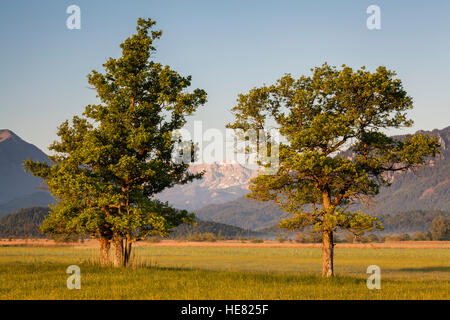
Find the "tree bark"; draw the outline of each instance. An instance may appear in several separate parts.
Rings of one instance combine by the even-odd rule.
[[[100,244],[100,263],[102,266],[106,266],[109,265],[110,261],[110,255],[109,257],[110,249],[110,242],[108,238],[104,236],[100,236],[100,240],[99,238]]]
[[[325,213],[324,215],[323,222],[324,224],[322,234],[322,255],[323,259],[322,270],[322,277],[333,277],[334,275],[333,261],[334,249],[334,245],[333,232],[332,225],[329,225],[327,216],[332,214],[332,208],[330,196],[330,191],[326,190],[322,192],[323,200],[323,205]]]
[[[132,240],[130,236],[128,234],[125,239],[124,256],[124,266],[127,266],[130,260],[132,247]]]
[[[323,258],[322,271],[322,277],[332,277],[334,276],[334,272],[333,261],[334,250],[333,231],[330,231],[324,230],[322,234],[322,254]]]
[[[116,267],[118,268],[123,266],[124,264],[123,240],[120,236],[119,238],[115,238],[113,241],[114,247],[114,267]]]

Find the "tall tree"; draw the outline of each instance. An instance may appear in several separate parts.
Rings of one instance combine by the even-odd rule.
[[[233,111],[236,120],[227,127],[238,129],[267,129],[269,125],[278,128],[282,138],[279,147],[279,167],[274,175],[262,174],[252,180],[248,196],[254,199],[277,202],[291,217],[282,221],[280,226],[294,230],[310,226],[322,233],[322,246],[323,260],[322,275],[326,277],[334,276],[333,257],[334,249],[333,234],[338,227],[356,233],[383,227],[375,218],[362,212],[349,210],[349,205],[357,201],[364,201],[377,194],[381,185],[389,185],[389,174],[416,168],[426,163],[426,158],[440,152],[436,139],[423,135],[408,136],[402,140],[395,139],[384,134],[386,129],[412,126],[412,121],[407,119],[405,112],[413,107],[412,98],[408,96],[396,74],[382,66],[372,73],[362,68],[356,71],[344,65],[340,69],[325,64],[312,70],[312,76],[301,76],[298,80],[287,74],[273,85],[252,89],[249,93],[240,95]],[[260,162],[264,167],[271,164]]]
[[[192,220],[194,216],[184,211],[176,210],[161,202],[154,200],[152,196],[176,184],[184,184],[201,177],[202,173],[194,175],[188,171],[188,161],[178,161],[184,159],[177,146],[184,144],[175,133],[186,124],[186,117],[194,113],[198,107],[206,102],[206,92],[198,88],[190,92],[186,91],[191,83],[191,76],[183,77],[168,67],[154,61],[152,55],[155,51],[153,43],[163,35],[161,31],[152,30],[155,22],[149,19],[139,19],[137,23],[137,33],[128,38],[121,44],[122,55],[119,59],[109,58],[104,65],[104,74],[93,70],[88,76],[89,83],[97,92],[100,104],[88,105],[81,117],[75,116],[70,124],[67,120],[58,129],[59,140],[49,147],[55,153],[50,158],[53,165],[27,160],[24,165],[31,173],[44,179],[50,190],[57,200],[43,226],[43,231],[49,233],[75,233],[91,235],[99,239],[101,250],[101,261],[106,264],[109,259],[109,247],[112,241],[115,247],[114,266],[126,265],[130,258],[132,243],[152,233],[166,234],[175,226]]]

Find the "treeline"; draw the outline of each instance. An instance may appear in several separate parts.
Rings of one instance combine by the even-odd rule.
[[[409,241],[414,240],[420,241],[431,240],[450,240],[450,211],[434,211],[416,210],[392,215],[384,215],[379,217],[385,228],[383,232],[361,234],[356,237],[349,233],[342,232],[335,235],[335,242],[363,242]],[[288,233],[281,229],[277,225],[257,231],[249,230],[230,225],[210,221],[196,220],[195,225],[181,225],[173,229],[168,238],[172,239],[194,241],[212,241],[234,239],[256,242],[260,242],[262,238],[276,239],[281,242],[288,241],[295,241],[301,243],[321,243],[321,235],[317,233],[306,231],[294,233]],[[37,207],[31,207],[18,210],[14,213],[0,218],[0,238],[46,238],[40,231],[40,226],[49,212],[49,208]],[[58,241],[75,240],[70,237],[66,239],[54,239]],[[151,237],[152,241],[160,241],[159,237]]]
[[[400,234],[409,233],[411,234],[417,232],[427,233],[430,230],[433,219],[441,216],[445,218],[450,219],[450,211],[430,210],[416,210],[412,211],[402,212],[390,215],[386,214],[379,217],[380,221],[382,222],[385,229],[383,233],[387,233]]]
[[[184,224],[174,228],[169,237],[171,239],[198,241],[223,240],[229,239],[257,237],[261,235],[260,233],[230,225],[208,221],[196,220],[195,225],[188,225]]]
[[[193,225],[183,224],[173,229],[168,238],[173,239],[199,241],[223,240],[227,239],[246,238],[261,236],[261,233],[248,230],[234,226],[208,221],[196,220]],[[46,236],[41,233],[40,226],[49,212],[49,208],[37,207],[30,207],[21,209],[11,214],[0,218],[0,238],[45,238]],[[54,239],[58,241],[76,241],[79,237],[72,237],[68,234],[68,238]],[[157,240],[157,237],[152,237],[152,240]]]
[[[416,231],[412,233],[406,233],[386,234],[386,232],[353,234],[346,232],[336,233],[333,240],[337,243],[361,243],[380,242],[403,241],[450,241],[450,216],[444,212],[437,211],[428,214],[417,212],[418,216],[423,218],[425,225],[428,229],[423,228],[424,232],[420,231]],[[309,232],[298,232],[295,237],[295,242],[306,243],[321,243],[321,234],[313,231]],[[388,221],[392,220],[396,223],[405,222],[405,212],[396,217],[389,217]],[[386,228],[389,230],[402,230],[395,223],[393,228]],[[429,222],[430,217],[435,217],[430,221]]]
[[[0,237],[5,238],[46,238],[40,231],[40,226],[45,218],[49,212],[49,208],[38,207],[22,208],[13,213],[0,218]]]

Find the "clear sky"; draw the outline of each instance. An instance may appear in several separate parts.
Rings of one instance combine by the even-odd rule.
[[[319,0],[271,1],[253,0],[165,1],[47,0],[37,1],[11,0],[2,2],[0,8],[0,129],[8,128],[45,151],[48,146],[56,137],[56,128],[63,121],[83,112],[85,105],[96,102],[95,91],[89,89],[86,76],[92,69],[100,70],[107,57],[116,57],[120,55],[119,43],[135,31],[137,17],[152,18],[163,31],[163,37],[157,44],[157,60],[169,65],[181,74],[193,76],[193,88],[203,88],[209,93],[208,103],[197,114],[195,119],[203,120],[204,128],[221,128],[232,119],[230,112],[238,94],[265,83],[270,84],[287,72],[296,76],[309,73],[309,69],[326,61],[330,64],[339,66],[345,64],[357,68],[364,65],[371,71],[381,64],[398,72],[408,93],[415,99],[415,110],[409,114],[416,124],[408,132],[424,129],[442,128],[449,125],[450,113],[450,1],[374,0]],[[81,30],[69,30],[66,26],[66,8],[73,3],[81,8]],[[374,4],[381,8],[381,30],[370,30],[366,27],[367,7]]]

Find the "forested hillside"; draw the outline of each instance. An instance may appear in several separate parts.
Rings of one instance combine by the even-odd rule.
[[[35,238],[46,237],[41,234],[39,227],[48,214],[49,208],[35,207],[21,209],[0,219],[0,238]],[[215,235],[220,235],[225,238],[248,237],[260,236],[262,234],[234,226],[208,221],[196,220],[195,225],[181,225],[173,229],[173,232],[170,234],[169,238],[183,238],[185,239],[192,235],[197,234],[211,233]]]
[[[422,210],[415,210],[413,211],[403,212],[391,215],[383,215],[379,217],[385,228],[384,233],[403,233],[422,232],[426,233],[430,230],[431,224],[433,219],[440,216],[450,219],[450,211],[446,211],[434,210],[430,211]]]
[[[49,209],[40,207],[30,207],[21,209],[16,212],[0,218],[0,237],[5,238],[14,237],[18,238],[31,237],[35,238],[44,237],[41,233],[39,228],[46,216],[48,215]]]
[[[269,202],[263,202],[241,197],[239,199],[221,204],[213,205],[209,205],[195,211],[196,216],[203,220],[206,220],[238,226],[242,228],[255,230],[270,227],[277,223],[284,214],[277,205]]]

